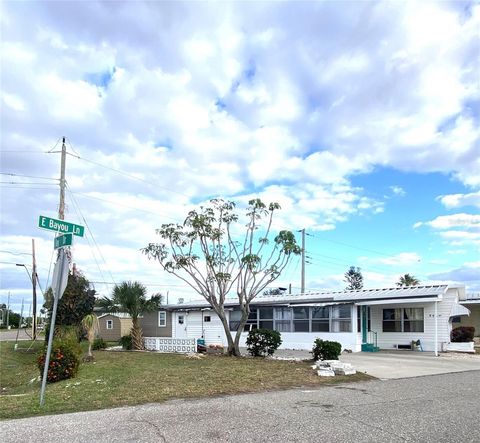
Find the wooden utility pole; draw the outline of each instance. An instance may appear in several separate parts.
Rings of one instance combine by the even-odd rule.
[[[60,200],[58,216],[60,220],[64,220],[65,212],[65,187],[66,183],[65,179],[66,159],[66,151],[65,138],[64,136],[62,141],[61,160],[61,166],[60,189]]]
[[[32,304],[32,340],[36,340],[37,330],[37,297],[36,293],[37,273],[36,267],[35,250],[35,243],[33,238],[32,240],[32,288],[33,292],[32,293],[33,297]]]
[[[302,254],[301,261],[301,293],[305,293],[305,228],[300,231],[302,234],[302,246],[301,250]]]

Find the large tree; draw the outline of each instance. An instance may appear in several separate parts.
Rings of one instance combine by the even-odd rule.
[[[345,276],[345,280],[344,281],[348,284],[346,288],[346,290],[358,290],[363,288],[363,276],[361,272],[361,269],[358,267],[351,266],[348,270],[344,275]]]
[[[112,297],[104,297],[99,300],[97,304],[108,312],[114,313],[117,312],[124,312],[129,314],[132,320],[132,325],[131,332],[133,349],[140,350],[144,348],[142,331],[139,322],[139,316],[143,313],[152,311],[158,308],[160,304],[160,297],[157,295],[147,300],[147,290],[145,286],[138,282],[124,282],[119,285],[116,285],[113,290]]]
[[[411,275],[407,273],[401,276],[400,275],[399,281],[395,284],[399,287],[411,286],[415,286],[420,284],[420,281],[412,275]]]
[[[150,243],[143,251],[148,257],[156,259],[164,270],[180,278],[206,300],[221,320],[227,338],[229,355],[240,356],[239,345],[240,336],[248,317],[252,300],[281,275],[292,256],[301,252],[292,232],[286,230],[280,231],[271,242],[273,214],[281,207],[276,203],[270,203],[268,206],[259,199],[249,200],[244,219],[240,217],[233,202],[215,198],[206,206],[189,212],[183,224],[164,224],[156,231],[166,243]],[[227,296],[233,293],[237,296],[242,313],[237,331],[233,338],[227,321],[224,305]]]
[[[79,329],[83,318],[87,315],[92,313],[95,302],[95,292],[90,283],[81,272],[74,268],[69,274],[66,288],[62,297],[59,301],[56,316],[56,329],[65,326],[73,326]],[[53,305],[53,292],[50,287],[45,293],[45,300],[44,307],[48,309],[50,319]],[[45,335],[47,340],[48,334]]]

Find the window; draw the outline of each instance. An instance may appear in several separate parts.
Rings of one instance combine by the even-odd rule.
[[[250,307],[250,313],[246,323],[244,326],[244,331],[247,332],[254,329],[257,329],[258,325],[258,321],[257,316],[258,315],[256,307]],[[229,323],[231,331],[237,331],[242,316],[242,312],[240,308],[236,308],[230,312],[230,319]]]
[[[332,306],[332,313],[331,332],[351,332],[351,305],[339,305],[335,306]]]
[[[275,330],[281,332],[291,332],[291,326],[292,312],[291,308],[283,307],[275,308],[274,312],[275,316]]]
[[[211,317],[209,314],[208,316],[204,316],[203,321],[206,322],[211,322]]]
[[[107,320],[106,323],[106,329],[113,329],[113,320]]]
[[[264,329],[268,329],[273,330],[273,307],[260,307],[259,309],[258,307],[259,328]]]
[[[237,331],[240,321],[242,312],[238,309],[236,309],[230,312],[229,320],[230,330],[231,331]]]
[[[312,327],[311,332],[329,332],[330,330],[329,324],[330,312],[330,307],[311,307],[312,313]]]
[[[166,311],[159,311],[158,314],[158,326],[161,327],[166,327]]]
[[[298,307],[293,309],[293,332],[309,332],[309,307]]]
[[[402,309],[383,309],[383,332],[402,332],[401,318],[401,313]]]
[[[424,332],[424,308],[395,308],[393,309],[383,309],[383,332]]]
[[[403,323],[403,328],[404,332],[424,332],[424,317],[423,308],[404,308]]]
[[[178,324],[184,324],[184,315],[178,315]]]

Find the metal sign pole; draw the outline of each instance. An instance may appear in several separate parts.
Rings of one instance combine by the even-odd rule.
[[[64,277],[65,269],[64,262],[66,259],[65,253],[63,249],[61,249],[58,260],[57,265],[59,266],[57,278],[54,282],[55,286],[54,291],[54,302],[52,311],[52,315],[50,325],[49,337],[47,351],[45,358],[45,364],[43,374],[40,398],[40,406],[44,406],[44,399],[49,366],[54,332],[55,324],[58,302],[60,298],[63,293],[62,286],[62,281],[64,280],[65,276]],[[68,268],[66,272],[68,273]]]

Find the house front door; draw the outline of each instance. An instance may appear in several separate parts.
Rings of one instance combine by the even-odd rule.
[[[175,315],[175,338],[187,338],[187,317],[188,313],[186,312],[176,312]]]

